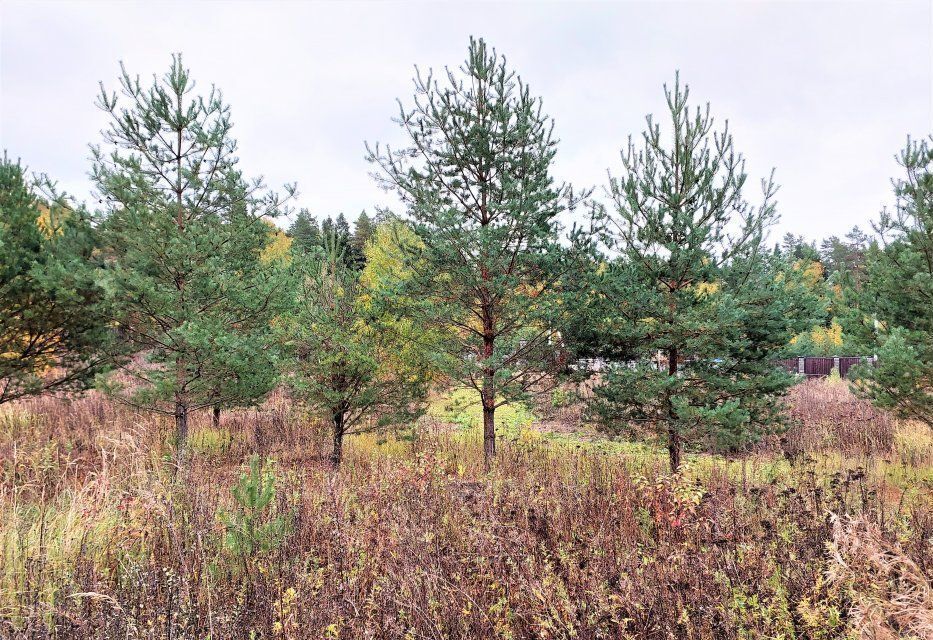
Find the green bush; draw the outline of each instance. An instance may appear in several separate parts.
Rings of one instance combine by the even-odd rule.
[[[276,476],[267,463],[261,464],[258,455],[252,455],[247,472],[240,475],[238,481],[231,490],[234,500],[234,510],[219,514],[225,533],[223,546],[229,553],[244,559],[249,558],[257,553],[271,551],[280,545],[287,531],[287,522],[282,516],[272,517],[274,504]]]
[[[551,395],[551,404],[553,408],[562,408],[570,405],[573,400],[573,394],[569,391],[565,389],[555,389]]]

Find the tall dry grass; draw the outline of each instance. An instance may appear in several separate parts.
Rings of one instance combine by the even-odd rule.
[[[205,415],[193,424],[191,466],[179,476],[169,462],[171,425],[92,396],[68,402],[45,397],[2,410],[0,424],[0,638],[847,638],[864,628],[863,598],[890,603],[899,591],[886,588],[888,577],[850,579],[840,572],[839,557],[851,567],[859,566],[839,533],[838,518],[858,518],[884,549],[896,549],[916,575],[928,578],[933,567],[933,514],[929,487],[904,487],[847,461],[844,449],[836,467],[814,464],[807,447],[791,461],[761,453],[739,463],[711,457],[694,460],[683,475],[669,476],[661,457],[637,460],[582,443],[504,442],[493,470],[486,472],[477,435],[425,425],[399,437],[369,435],[351,439],[342,471],[334,474],[326,462],[327,435],[281,395],[260,409],[228,414],[215,431]],[[274,500],[255,511],[234,499],[231,488],[245,482],[247,459],[260,451],[265,478],[274,478]],[[267,536],[247,552],[231,532],[231,521],[250,536]]]
[[[854,396],[846,381],[832,378],[822,379],[811,379],[794,386],[791,390],[788,405],[793,426],[785,435],[782,443],[786,452],[793,454],[836,451],[852,456],[867,455],[885,455],[893,451],[897,422],[888,412],[875,408],[869,401]]]

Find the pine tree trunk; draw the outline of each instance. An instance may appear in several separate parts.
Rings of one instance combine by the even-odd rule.
[[[671,472],[676,473],[679,469],[681,463],[682,441],[677,426],[676,416],[672,400],[669,396],[668,398],[668,448]],[[670,376],[676,376],[678,372],[678,349],[675,347],[669,349],[668,354],[669,363],[668,372]]]
[[[484,370],[483,386],[481,394],[483,414],[484,461],[487,468],[496,454],[495,413],[496,392],[494,375],[495,371],[487,366]],[[484,341],[483,360],[486,361],[492,357],[494,352],[494,325],[491,311],[487,309],[485,314],[488,319],[484,323]]]
[[[484,447],[484,459],[487,465],[496,454],[495,429],[495,413],[494,400],[487,405],[484,391],[483,408],[483,425]]]
[[[342,458],[342,448],[344,432],[344,414],[340,411],[335,411],[332,418],[333,424],[333,450],[331,456],[331,462],[334,468],[339,468]]]
[[[174,413],[176,436],[176,456],[180,467],[184,462],[185,452],[188,435],[188,409],[186,405],[176,400]]]
[[[183,467],[188,434],[188,407],[182,400],[187,379],[186,374],[186,362],[183,354],[179,353],[175,361],[175,380],[176,384],[175,397],[175,412],[177,459],[179,467]],[[183,202],[182,171],[182,131],[179,127],[177,134],[177,152],[176,156],[177,168],[177,181],[175,189],[177,206],[176,219],[176,224],[179,235],[183,235],[185,227]],[[184,309],[185,295],[185,277],[179,277],[176,282],[180,306]]]
[[[680,435],[676,427],[672,424],[670,424],[668,432],[668,448],[671,471],[675,473],[678,471],[681,464],[681,455],[682,447]]]
[[[214,429],[218,429],[220,424],[221,412],[221,408],[219,404],[214,404],[212,411],[212,425]]]

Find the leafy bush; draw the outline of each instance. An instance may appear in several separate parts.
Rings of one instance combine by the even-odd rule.
[[[565,389],[558,388],[553,391],[551,395],[551,406],[554,408],[562,408],[570,405],[574,399],[573,393]]]

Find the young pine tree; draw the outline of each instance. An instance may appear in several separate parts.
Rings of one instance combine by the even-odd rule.
[[[108,327],[105,293],[95,280],[101,266],[94,231],[86,211],[72,207],[64,198],[53,194],[48,199],[41,195],[44,179],[31,180],[20,163],[11,161],[5,154],[0,162],[0,404],[35,393],[81,389],[109,363],[112,334]]]
[[[570,188],[556,184],[549,173],[556,149],[552,122],[543,114],[541,101],[484,41],[471,39],[467,61],[458,71],[448,70],[442,82],[417,73],[414,105],[410,111],[401,106],[399,121],[411,145],[401,150],[369,148],[369,160],[379,166],[382,185],[397,190],[404,203],[419,243],[408,258],[414,267],[404,295],[424,302],[415,306],[417,326],[436,327],[452,336],[438,364],[453,379],[478,391],[484,418],[484,450],[487,461],[495,454],[495,408],[523,395],[557,365],[559,318],[563,311],[558,303],[560,278],[568,263],[559,242],[558,216],[573,200]]]
[[[275,387],[279,380],[277,362],[280,356],[279,343],[273,332],[273,318],[287,309],[288,298],[284,293],[290,270],[293,240],[272,221],[266,220],[264,224],[269,235],[268,242],[260,253],[258,263],[248,267],[256,271],[249,276],[263,282],[265,287],[276,286],[281,287],[278,292],[268,297],[268,306],[262,312],[245,316],[236,328],[242,339],[239,344],[243,347],[236,353],[224,353],[223,358],[224,368],[212,376],[215,386],[214,394],[215,400],[212,409],[212,423],[215,428],[219,427],[222,410],[258,406]],[[257,421],[254,425],[254,439],[257,446],[262,447],[261,424]]]
[[[323,255],[297,257],[294,265],[296,281],[291,308],[283,317],[280,326],[282,340],[292,357],[287,368],[288,381],[294,393],[305,403],[320,413],[332,426],[333,445],[331,459],[335,468],[342,462],[344,436],[394,424],[418,417],[429,380],[428,368],[418,361],[400,360],[397,354],[409,352],[399,333],[381,325],[371,312],[373,291],[362,286],[359,272],[347,264],[343,254],[345,250],[332,234],[325,242]]]
[[[120,330],[138,356],[125,368],[124,384],[115,385],[124,400],[144,408],[174,416],[179,454],[183,453],[190,411],[214,405],[231,406],[266,382],[265,372],[271,370],[269,343],[264,338],[279,289],[275,270],[265,268],[259,258],[272,237],[264,218],[278,214],[281,202],[276,194],[266,192],[260,180],[247,183],[237,168],[236,144],[231,135],[230,110],[214,87],[204,96],[193,95],[194,83],[176,55],[168,72],[145,87],[123,69],[121,80],[122,99],[101,89],[100,107],[112,117],[103,139],[108,148],[94,147],[93,179],[107,208],[103,229],[108,255],[107,283],[118,312]]]
[[[874,344],[879,357],[877,367],[861,367],[859,376],[866,392],[880,406],[891,408],[903,416],[917,419],[933,426],[933,145],[931,140],[910,141],[898,158],[907,175],[896,183],[897,208],[893,213],[884,211],[876,228],[884,246],[869,250],[868,274],[860,300],[863,312],[874,311],[875,321],[864,325],[876,334]]]
[[[720,446],[735,446],[768,430],[779,421],[779,400],[791,380],[770,362],[796,330],[794,306],[763,245],[764,231],[775,219],[773,182],[764,182],[764,202],[753,208],[741,196],[745,180],[742,156],[735,153],[728,128],[715,132],[709,110],[688,108],[688,89],[677,80],[672,90],[665,88],[672,130],[665,135],[650,115],[640,150],[631,140],[622,155],[623,174],[609,182],[613,211],[600,213],[607,247],[619,257],[614,268],[604,270],[603,290],[615,310],[606,325],[609,339],[628,348],[636,366],[613,366],[598,389],[596,408],[610,426],[644,423],[665,434],[672,470],[680,466],[684,441],[703,441]]]

